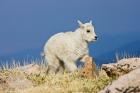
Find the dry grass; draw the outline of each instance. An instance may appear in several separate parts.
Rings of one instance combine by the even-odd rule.
[[[0,79],[5,81],[3,85],[1,81],[0,83],[0,93],[96,93],[102,89],[109,84],[112,80],[112,79],[108,77],[104,71],[101,70],[100,69],[98,78],[94,79],[87,78],[85,77],[81,77],[79,74],[79,72],[69,73],[65,73],[62,75],[47,75],[43,72],[38,74],[32,74],[28,75],[24,73],[19,69],[17,69],[21,66],[18,66],[15,70],[14,66],[12,69],[5,69],[0,71]],[[44,69],[44,67],[41,68]],[[43,65],[42,63],[41,65]]]
[[[104,71],[100,71],[99,76],[97,79],[91,79],[80,77],[79,76],[78,72],[72,73],[74,74],[67,73],[63,75],[59,75],[53,76],[50,75],[45,77],[46,76],[37,75],[28,76],[28,79],[30,76],[30,80],[35,84],[35,87],[28,89],[25,90],[21,93],[76,93],[74,92],[79,93],[79,92],[82,93],[96,93],[100,90],[102,89],[111,82],[112,79],[108,77]]]
[[[108,77],[104,71],[100,71],[99,73],[99,77],[96,79],[91,79],[80,77],[78,72],[72,73],[66,73],[63,75],[46,75],[42,73],[43,74],[33,75],[28,75],[24,74],[17,70],[18,71],[14,70],[10,71],[5,70],[2,74],[3,80],[9,80],[9,75],[11,79],[13,76],[14,80],[11,84],[4,87],[3,85],[3,88],[4,90],[1,89],[1,91],[6,91],[4,92],[6,93],[57,93],[73,93],[77,92],[86,93],[96,93],[100,90],[104,88],[112,79]],[[20,83],[17,83],[17,79],[18,81]],[[5,93],[3,92],[1,92],[0,93]],[[21,80],[22,82],[22,83],[20,82]],[[33,82],[32,83],[32,84],[29,83]],[[12,86],[9,85],[13,84],[12,85]],[[23,85],[24,84],[26,85]],[[22,87],[19,87],[20,86]]]

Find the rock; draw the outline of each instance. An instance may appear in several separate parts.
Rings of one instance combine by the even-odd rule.
[[[89,56],[85,58],[85,61],[84,68],[82,68],[80,72],[80,76],[90,78],[97,78],[96,65],[92,58],[93,57],[89,57]]]
[[[36,64],[31,64],[24,66],[20,67],[20,70],[27,74],[27,75],[34,74],[39,74],[41,70],[40,66]]]
[[[100,93],[140,93],[140,68],[139,68],[135,70],[134,70],[131,72],[125,75],[121,76],[116,80],[111,83],[113,84],[108,85],[105,89],[99,92]]]
[[[3,91],[3,93],[9,93],[10,90],[10,93],[14,93],[14,91],[21,90],[23,90],[27,88],[33,87],[33,86],[32,82],[27,79],[26,78],[23,72],[22,72],[18,69],[11,69],[13,70],[9,69],[10,70],[4,70],[0,71],[0,91]]]
[[[140,58],[129,58],[125,59],[122,59],[120,60],[116,63],[104,64],[102,65],[102,69],[105,70],[108,75],[108,76],[112,77],[113,76],[119,76],[129,73],[129,72],[138,68],[140,68]]]
[[[10,79],[9,84],[10,88],[16,90],[24,90],[25,89],[33,86],[32,82],[24,78],[15,77],[15,78]]]

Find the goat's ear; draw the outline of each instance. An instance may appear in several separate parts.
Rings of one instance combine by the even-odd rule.
[[[77,20],[78,23],[81,29],[82,28],[84,27],[83,23],[79,20]]]
[[[91,19],[89,23],[92,24],[92,20]]]
[[[80,26],[84,24],[79,20],[77,20],[77,21],[79,25]]]

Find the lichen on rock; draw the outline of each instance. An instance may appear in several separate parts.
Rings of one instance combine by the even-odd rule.
[[[98,93],[140,93],[140,68],[139,68],[135,70],[134,70],[131,72],[125,75],[121,76],[116,80],[114,81],[103,90]]]
[[[104,69],[108,75],[108,76],[112,77],[115,76],[116,77],[129,73],[129,72],[138,68],[140,68],[140,58],[124,58],[126,59],[122,59],[120,60],[116,63],[103,64],[102,67],[103,71]]]

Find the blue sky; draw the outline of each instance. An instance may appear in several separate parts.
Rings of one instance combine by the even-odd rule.
[[[140,41],[140,1],[138,0],[0,0],[0,56],[12,54],[29,49],[41,49],[50,36],[56,33],[66,31],[75,30],[78,26],[77,21],[78,19],[84,22],[89,22],[87,21],[92,20],[95,27],[95,30],[98,36],[99,36],[99,40],[95,43],[90,45],[90,52],[94,55],[100,55],[104,53],[115,49],[126,44],[128,44],[136,41]]]

